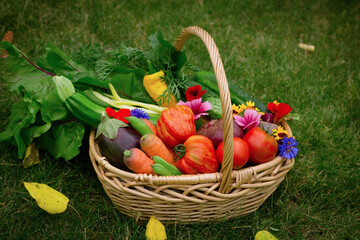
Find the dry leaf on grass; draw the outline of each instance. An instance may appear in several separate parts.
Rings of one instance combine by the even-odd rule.
[[[146,228],[146,232],[145,234],[147,239],[150,240],[163,240],[167,239],[165,228],[163,224],[154,216],[152,216],[149,221]]]
[[[39,153],[35,146],[35,144],[34,142],[30,144],[29,145],[26,150],[25,156],[22,162],[22,166],[25,168],[27,168],[36,165],[40,163]]]
[[[12,31],[7,31],[4,36],[3,35],[2,41],[7,41],[12,44],[13,42],[13,35],[14,35]]]
[[[8,31],[8,33],[7,31],[2,39],[2,41],[7,41],[12,44],[13,40],[13,33],[12,31]],[[0,50],[0,58],[5,58],[9,55],[8,54],[5,50],[1,49]]]
[[[51,214],[55,214],[64,212],[66,210],[69,200],[66,196],[45,184],[41,184],[33,182],[24,182],[24,185],[30,194],[36,201],[39,207],[47,212]]]
[[[255,240],[279,240],[276,237],[269,232],[265,230],[264,230],[257,232],[257,234],[255,236]]]

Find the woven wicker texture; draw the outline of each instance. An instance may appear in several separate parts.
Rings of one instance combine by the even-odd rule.
[[[208,33],[199,27],[193,26],[184,29],[179,36],[174,45],[177,50],[181,50],[186,40],[192,35],[200,37],[208,50],[213,66],[219,87],[220,96],[223,112],[224,144],[224,161],[221,172],[206,174],[171,176],[162,176],[143,174],[137,174],[124,171],[113,166],[102,156],[94,138],[95,132],[91,132],[89,141],[90,147],[89,153],[94,169],[108,196],[119,211],[129,216],[138,217],[142,220],[147,220],[154,214],[159,220],[167,222],[206,222],[221,219],[227,219],[244,215],[256,211],[267,198],[274,192],[294,163],[294,159],[288,160],[278,156],[269,162],[235,171],[231,169],[234,151],[233,146],[233,134],[231,101],[224,68],[217,48],[214,41]],[[280,122],[291,137],[292,133],[286,121]]]

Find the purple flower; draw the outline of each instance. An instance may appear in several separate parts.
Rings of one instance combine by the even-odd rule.
[[[178,105],[183,105],[187,106],[193,111],[195,120],[199,119],[201,115],[208,115],[208,113],[204,113],[207,111],[211,109],[212,108],[211,104],[207,101],[203,103],[202,102],[202,98],[198,98],[190,101],[184,102],[180,100],[177,104]]]
[[[132,116],[142,119],[142,118],[144,119],[148,119],[150,118],[148,114],[143,110],[138,108],[136,108],[130,111],[130,116]]]
[[[248,130],[250,129],[258,126],[260,122],[261,114],[255,110],[251,109],[246,109],[244,113],[244,117],[242,117],[238,115],[234,115],[235,122],[245,130],[245,129]]]
[[[295,147],[299,145],[298,144],[295,139],[296,138],[290,137],[289,139],[286,135],[282,141],[282,144],[279,145],[279,148],[280,154],[278,155],[287,159],[291,159],[295,157],[296,156],[298,152],[298,148]]]

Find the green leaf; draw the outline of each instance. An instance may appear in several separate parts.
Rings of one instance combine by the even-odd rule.
[[[56,73],[56,75],[62,75],[67,77],[71,79],[73,75],[79,72],[86,72],[94,76],[94,73],[93,73],[84,66],[80,64],[78,64],[74,61],[67,55],[52,43],[48,43],[45,47],[45,48],[47,52],[46,56],[46,60],[48,64]]]
[[[47,123],[43,125],[30,127],[23,130],[22,133],[21,133],[25,143],[30,143],[34,140],[33,139],[38,137],[49,130],[51,126],[51,123]]]
[[[85,128],[83,124],[79,122],[71,121],[72,122],[61,123],[55,124],[44,134],[38,139],[38,146],[41,147],[51,153],[56,159],[60,158],[64,158],[65,160],[69,160],[73,158],[80,153],[79,147],[81,146],[82,140],[84,136]]]
[[[25,91],[24,96],[21,100],[14,104],[11,109],[11,113],[8,120],[8,125],[5,131],[0,134],[0,141],[5,141],[14,143],[18,149],[18,157],[23,158],[27,147],[33,140],[49,130],[51,123],[43,123],[38,121],[37,116],[40,109],[40,103],[36,101],[34,96],[30,93]]]
[[[145,89],[143,85],[142,80],[143,75],[138,71],[134,71],[123,69],[121,74],[118,68],[118,73],[111,75],[108,80],[101,80],[80,74],[74,75],[74,81],[73,79],[74,86],[78,89],[85,89],[94,88],[103,92],[109,90],[109,82],[113,85],[119,95],[123,98],[131,99],[137,101],[154,104],[154,102],[148,94]],[[135,76],[142,76],[141,79]]]
[[[112,140],[116,139],[118,132],[119,127],[126,127],[129,125],[117,119],[111,118],[105,115],[101,117],[100,123],[98,126],[95,138],[96,139],[102,134],[107,138]]]
[[[284,115],[285,120],[290,120],[288,121],[295,120],[300,120],[300,115],[297,113],[291,113],[287,114],[285,117]]]
[[[0,143],[3,142],[11,142],[13,135],[13,131],[9,130],[6,130],[0,133]]]
[[[152,49],[153,59],[154,57],[153,62],[155,62],[160,61],[163,66],[163,70],[171,70],[174,75],[176,76],[184,65],[186,61],[186,54],[180,51],[177,51],[173,45],[164,39],[162,34],[160,31],[154,32],[156,33],[151,34],[149,38]]]
[[[37,113],[38,113],[40,108],[40,104],[35,100],[31,100],[30,96],[24,96],[23,100],[14,104],[11,109],[11,114],[8,120],[9,123],[6,130],[11,131],[16,144],[18,148],[18,157],[23,158],[27,145],[30,144],[35,137],[38,136],[36,129],[30,130],[29,127],[30,125],[35,123]],[[24,138],[24,131],[28,131]],[[40,131],[44,131],[44,128],[41,128]]]
[[[30,63],[20,54],[16,48],[7,42],[0,42],[0,47],[6,50],[10,55],[6,58],[0,58],[0,64],[4,70],[2,78],[10,92],[19,93],[19,87],[22,86],[29,92],[33,93],[36,99],[41,102],[41,100],[45,98],[51,89],[52,81],[52,76],[47,74],[40,70],[35,67]]]
[[[40,56],[37,61],[37,66],[44,70],[45,70],[55,75],[55,73],[54,69],[51,68],[46,59],[46,56]]]
[[[68,116],[68,112],[64,104],[59,98],[57,94],[54,91],[49,93],[49,94],[45,99],[41,106],[40,110],[42,119],[45,123],[49,123],[54,121],[63,120]]]

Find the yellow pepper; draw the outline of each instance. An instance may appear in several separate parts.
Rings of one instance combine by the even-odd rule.
[[[177,102],[177,101],[174,95],[170,93],[170,95],[160,101],[160,96],[167,90],[168,86],[165,82],[164,77],[165,79],[165,74],[161,69],[160,71],[153,73],[145,75],[143,79],[143,84],[146,90],[152,99],[159,105],[163,107],[172,107],[176,106]],[[154,72],[150,62],[148,62],[150,72]]]

